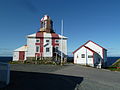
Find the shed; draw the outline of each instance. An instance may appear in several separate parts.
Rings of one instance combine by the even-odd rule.
[[[18,60],[22,61],[26,60],[27,47],[28,49],[27,45],[25,45],[21,47],[15,50],[14,49],[13,56],[13,61],[18,61]]]
[[[85,43],[85,44],[81,46],[73,52],[74,58],[74,63],[77,64],[88,65],[94,67],[98,67],[105,66],[105,62],[107,61],[107,50],[99,45],[90,40],[89,41]]]

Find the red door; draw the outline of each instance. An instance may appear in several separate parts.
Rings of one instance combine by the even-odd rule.
[[[19,51],[19,60],[24,60],[25,56],[25,51]]]

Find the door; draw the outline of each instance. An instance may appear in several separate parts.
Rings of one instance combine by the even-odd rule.
[[[25,51],[19,51],[19,60],[24,60],[25,56]]]

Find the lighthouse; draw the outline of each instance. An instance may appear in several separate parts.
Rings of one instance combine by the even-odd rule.
[[[40,23],[41,23],[40,31],[46,32],[49,33],[53,33],[54,32],[53,27],[53,22],[50,18],[50,17],[46,15],[41,19]]]
[[[40,28],[38,32],[28,35],[27,36],[27,45],[25,45],[19,48],[14,50],[13,55],[13,61],[17,61],[34,60],[60,60],[58,59],[63,58],[63,60],[66,60],[67,58],[67,37],[63,36],[60,36],[62,35],[56,33],[54,30],[53,26],[53,22],[50,17],[51,16],[45,15],[44,16],[40,21]]]

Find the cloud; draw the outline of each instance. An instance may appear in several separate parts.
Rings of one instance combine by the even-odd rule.
[[[12,56],[12,50],[7,48],[0,48],[0,56]]]
[[[0,48],[1,51],[7,51],[11,49],[5,48]]]
[[[120,49],[114,48],[108,48],[108,52],[107,50],[108,56],[120,56]]]
[[[107,48],[107,50],[114,51],[120,51],[120,48]]]
[[[20,3],[19,4],[23,7],[27,9],[31,12],[35,13],[39,11],[37,7],[33,4],[31,0],[20,0]]]

